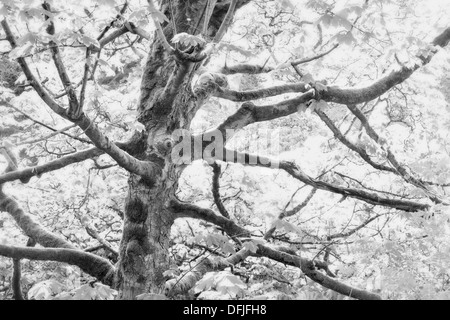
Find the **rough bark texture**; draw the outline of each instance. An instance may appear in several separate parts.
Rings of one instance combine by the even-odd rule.
[[[201,106],[202,99],[193,93],[191,89],[192,78],[201,64],[177,59],[176,55],[170,55],[164,48],[160,39],[155,35],[143,73],[138,110],[139,114],[138,120],[144,125],[148,133],[146,150],[135,150],[134,156],[142,160],[149,160],[158,165],[162,171],[155,181],[147,181],[136,175],[131,175],[129,182],[129,192],[125,209],[123,238],[120,247],[117,275],[121,299],[133,299],[144,292],[162,293],[165,281],[163,272],[169,269],[170,262],[168,255],[170,229],[176,217],[169,207],[170,201],[176,199],[175,194],[183,167],[177,167],[171,160],[170,156],[173,143],[171,136],[175,129],[188,129],[196,112]],[[202,27],[204,11],[207,4],[207,0],[189,1],[178,0],[172,1],[172,12],[169,0],[162,0],[162,8],[166,8],[165,15],[176,24],[176,33],[198,34]],[[218,3],[210,21],[208,36],[213,37],[217,31],[228,9],[228,5]],[[174,33],[172,22],[162,25],[166,38],[170,41]],[[240,0],[239,7],[249,2]]]

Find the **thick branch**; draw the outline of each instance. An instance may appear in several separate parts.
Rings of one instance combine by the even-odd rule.
[[[297,83],[295,84],[288,84],[261,89],[254,90],[248,91],[236,91],[223,88],[218,88],[218,90],[213,93],[213,96],[220,98],[226,99],[232,101],[241,102],[260,99],[274,96],[279,95],[286,93],[303,93],[309,91],[309,86],[304,83]]]
[[[122,167],[130,172],[134,173],[141,176],[149,182],[147,183],[154,183],[156,177],[160,174],[161,168],[152,162],[139,160],[119,148],[119,147],[100,131],[96,124],[93,122],[83,114],[80,119],[75,122],[93,142],[98,149],[102,150],[110,156]]]
[[[329,277],[319,272],[315,262],[295,255],[291,255],[268,247],[258,243],[256,254],[267,257],[282,263],[298,267],[310,278],[321,285],[344,295],[358,299],[377,300],[382,299],[377,295],[366,291],[351,287]],[[179,218],[180,216],[202,219],[222,227],[225,232],[230,235],[241,236],[249,236],[250,233],[230,220],[216,215],[213,211],[189,204],[182,203],[178,201],[171,201],[172,208],[180,213]],[[233,258],[232,265],[242,260],[239,257],[245,257],[250,254],[249,250],[244,249],[238,252],[239,256]],[[173,289],[176,281],[172,280],[166,288],[169,290]],[[209,266],[202,266],[201,272],[207,272]],[[197,274],[193,274],[197,280],[200,279]],[[193,286],[196,282],[188,281]],[[237,231],[238,228],[243,231]]]
[[[41,245],[45,247],[56,248],[61,248],[76,249],[73,245],[63,239],[44,229],[39,223],[35,222],[31,216],[23,211],[20,207],[16,200],[6,195],[0,189],[0,210],[9,213],[13,217],[17,224],[23,231],[26,235]]]
[[[55,261],[77,266],[85,272],[93,276],[103,283],[110,286],[114,286],[114,278],[115,268],[109,261],[96,255],[85,252],[79,250],[67,249],[30,248],[0,245],[0,255],[3,256],[15,259],[25,259],[45,261]]]
[[[176,214],[176,218],[191,218],[203,220],[211,223],[216,225],[220,227],[227,232],[230,236],[235,237],[248,237],[251,235],[249,231],[243,228],[238,225],[233,221],[225,217],[216,214],[213,210],[205,208],[200,207],[192,204],[183,202],[176,200],[172,200],[170,203],[171,208]]]
[[[260,66],[249,64],[236,64],[238,65],[231,66],[225,65],[219,72],[227,75],[243,73],[248,74],[255,74],[268,73],[274,70],[272,69],[274,68],[267,66]]]
[[[308,277],[319,284],[338,293],[360,300],[381,300],[380,296],[376,294],[349,286],[323,274],[319,271],[315,265],[315,262],[301,257],[276,250],[262,245],[258,245],[257,254],[291,266],[299,267],[304,273]]]
[[[306,110],[306,103],[314,97],[314,90],[310,90],[295,98],[286,100],[273,105],[258,106],[250,102],[244,102],[238,110],[234,114],[230,116],[221,124],[216,128],[203,134],[209,136],[218,131],[222,134],[223,139],[229,140],[238,130],[242,129],[249,124],[271,120],[290,115],[296,112]],[[227,131],[231,129],[235,131]],[[200,138],[196,135],[196,139]],[[206,139],[202,139],[204,142]]]
[[[11,281],[11,286],[13,290],[13,296],[14,300],[25,300],[22,293],[21,284],[21,263],[20,259],[13,259],[13,273]]]
[[[385,93],[392,88],[409,78],[416,70],[430,62],[431,59],[438,50],[434,49],[429,52],[427,56],[418,56],[417,58],[421,60],[421,64],[418,63],[411,67],[402,66],[400,69],[392,72],[388,75],[378,80],[371,85],[363,88],[348,88],[328,87],[320,92],[322,99],[326,101],[350,105],[354,105],[373,100]],[[434,39],[431,45],[442,47],[446,46],[450,40],[450,28],[447,28],[443,33]]]

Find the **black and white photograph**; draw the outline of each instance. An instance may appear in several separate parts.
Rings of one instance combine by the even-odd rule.
[[[0,301],[21,300],[154,300],[151,314],[163,309],[167,317],[274,319],[283,312],[294,312],[304,301],[357,300],[450,300],[450,0],[0,0]]]

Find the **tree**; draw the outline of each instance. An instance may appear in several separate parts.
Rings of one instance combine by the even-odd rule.
[[[352,7],[320,0],[300,1],[233,0],[229,1],[201,0],[184,1],[174,0],[149,1],[145,4],[129,1],[120,4],[113,0],[102,0],[66,8],[54,1],[18,3],[4,0],[1,13],[4,38],[10,45],[9,58],[17,62],[25,76],[15,81],[29,94],[33,90],[52,112],[71,125],[61,130],[46,127],[69,138],[76,152],[58,156],[47,162],[20,169],[12,145],[4,142],[1,150],[8,166],[0,179],[0,184],[20,180],[23,184],[52,172],[90,159],[94,160],[94,169],[123,168],[128,174],[127,193],[123,209],[116,205],[113,209],[123,214],[123,228],[118,252],[82,217],[83,227],[109,251],[109,259],[77,248],[74,244],[35,222],[16,200],[4,192],[0,192],[0,209],[10,214],[25,234],[43,248],[0,245],[0,255],[15,259],[26,259],[64,262],[79,267],[102,283],[118,290],[120,300],[165,293],[168,297],[188,290],[209,271],[221,270],[244,261],[250,256],[265,257],[300,269],[306,276],[324,287],[344,295],[360,299],[380,299],[379,294],[347,285],[328,268],[334,239],[350,237],[378,219],[403,212],[421,217],[446,209],[447,201],[442,193],[448,186],[446,180],[427,181],[425,174],[408,167],[371,120],[372,110],[379,104],[387,105],[392,121],[408,123],[400,114],[408,109],[398,96],[409,96],[400,87],[427,65],[450,42],[450,27],[432,28],[436,36],[428,42],[416,35],[408,36],[389,29],[394,18],[414,26],[413,14],[406,1],[388,1],[384,9],[381,1],[360,1]],[[278,159],[231,148],[226,146],[238,132],[258,123],[278,120],[307,110],[322,121],[335,138],[351,151],[351,161],[364,161],[365,170],[374,170],[383,182],[394,181],[395,189],[388,191],[365,185],[362,179],[328,169],[314,177],[305,173],[301,162]],[[229,212],[221,197],[220,181],[225,163],[239,163],[243,165],[278,170],[312,189],[303,202],[287,211],[293,197],[269,230],[256,230]],[[323,191],[336,195],[369,213],[357,226],[327,235],[323,245],[314,258],[307,258],[295,251],[274,245],[283,240],[276,232],[282,228],[295,233],[296,227],[284,220],[300,212],[317,193]],[[167,273],[172,267],[169,250],[172,245],[170,233],[175,221],[184,218],[193,218],[217,227],[226,237],[216,234],[208,241],[224,250],[233,242],[231,254],[217,261],[205,259],[182,278],[167,281]],[[217,210],[191,203],[179,198],[180,178],[190,163],[200,160],[212,166],[212,194]],[[119,92],[140,66],[139,61],[145,53],[146,59],[141,75],[139,98],[130,103],[137,116],[130,112],[116,124],[104,108],[107,92]],[[322,67],[320,74],[308,73],[308,63],[317,63],[314,69],[319,70],[322,59],[331,57],[339,51],[356,49],[365,62],[374,58],[373,66],[355,76],[350,87],[330,85],[345,67],[339,62]],[[194,117],[214,98],[240,103],[239,108],[213,129],[197,133],[190,131]],[[229,64],[228,55],[249,56],[248,51],[223,39],[233,25],[247,29],[246,39],[256,58],[243,63]],[[257,79],[267,74],[284,82],[257,89],[233,90],[230,78],[239,75],[258,86]],[[30,117],[23,107],[16,106],[16,95],[4,88],[1,104],[24,117]],[[299,45],[288,59],[277,54],[278,39],[289,39]],[[235,19],[239,12],[258,12],[264,19],[264,26]],[[110,126],[123,127],[133,131],[126,142],[118,142],[122,137],[113,131]],[[377,75],[369,73],[383,66],[377,60],[384,52],[391,65]],[[46,59],[51,63],[50,77],[44,78],[43,71],[34,67]],[[97,160],[105,153],[114,161],[106,166]],[[365,76],[375,80],[364,86],[354,86]],[[315,21],[302,20],[305,11],[315,16]],[[264,105],[253,101],[272,97],[277,98]],[[257,58],[268,53],[270,57],[258,65]],[[385,16],[398,9],[402,17]],[[345,133],[338,122],[351,124]],[[399,41],[405,44],[399,51],[395,46]],[[357,139],[350,138],[348,132],[359,135]],[[150,31],[149,21],[154,24],[153,35]],[[112,17],[107,22],[102,18],[105,14]],[[80,52],[83,56],[81,75]]]

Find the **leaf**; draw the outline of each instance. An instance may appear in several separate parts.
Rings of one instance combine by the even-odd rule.
[[[100,47],[99,41],[94,38],[84,35],[80,35],[78,39],[81,43],[83,43],[86,47],[90,47],[92,45],[96,47]]]
[[[152,18],[155,22],[161,23],[165,22],[163,21],[169,22],[169,19],[161,12],[157,10],[155,11],[150,11],[150,14]]]
[[[292,2],[291,0],[277,0],[277,2],[281,7],[281,8],[285,9],[289,9],[294,10],[295,8],[295,7]]]
[[[136,299],[139,300],[168,300],[166,296],[162,294],[157,294],[146,293],[136,296]]]
[[[24,45],[14,48],[9,54],[9,58],[12,59],[16,59],[20,57],[23,57],[27,55],[32,51],[33,47],[34,47],[32,43],[29,42]]]
[[[207,272],[200,281],[198,281],[193,289],[194,293],[199,293],[199,292],[211,290],[214,286],[214,278],[216,274],[216,272]]]
[[[64,285],[59,282],[55,280],[47,280],[38,283],[33,286],[28,292],[28,299],[32,300],[46,300],[59,293],[64,289]]]
[[[224,294],[228,294],[233,297],[243,296],[243,290],[245,290],[246,286],[239,277],[236,276],[227,271],[221,271],[216,276],[216,290]]]
[[[312,112],[316,110],[323,110],[327,108],[328,107],[328,103],[326,101],[322,100],[319,101],[313,100],[308,109]]]

